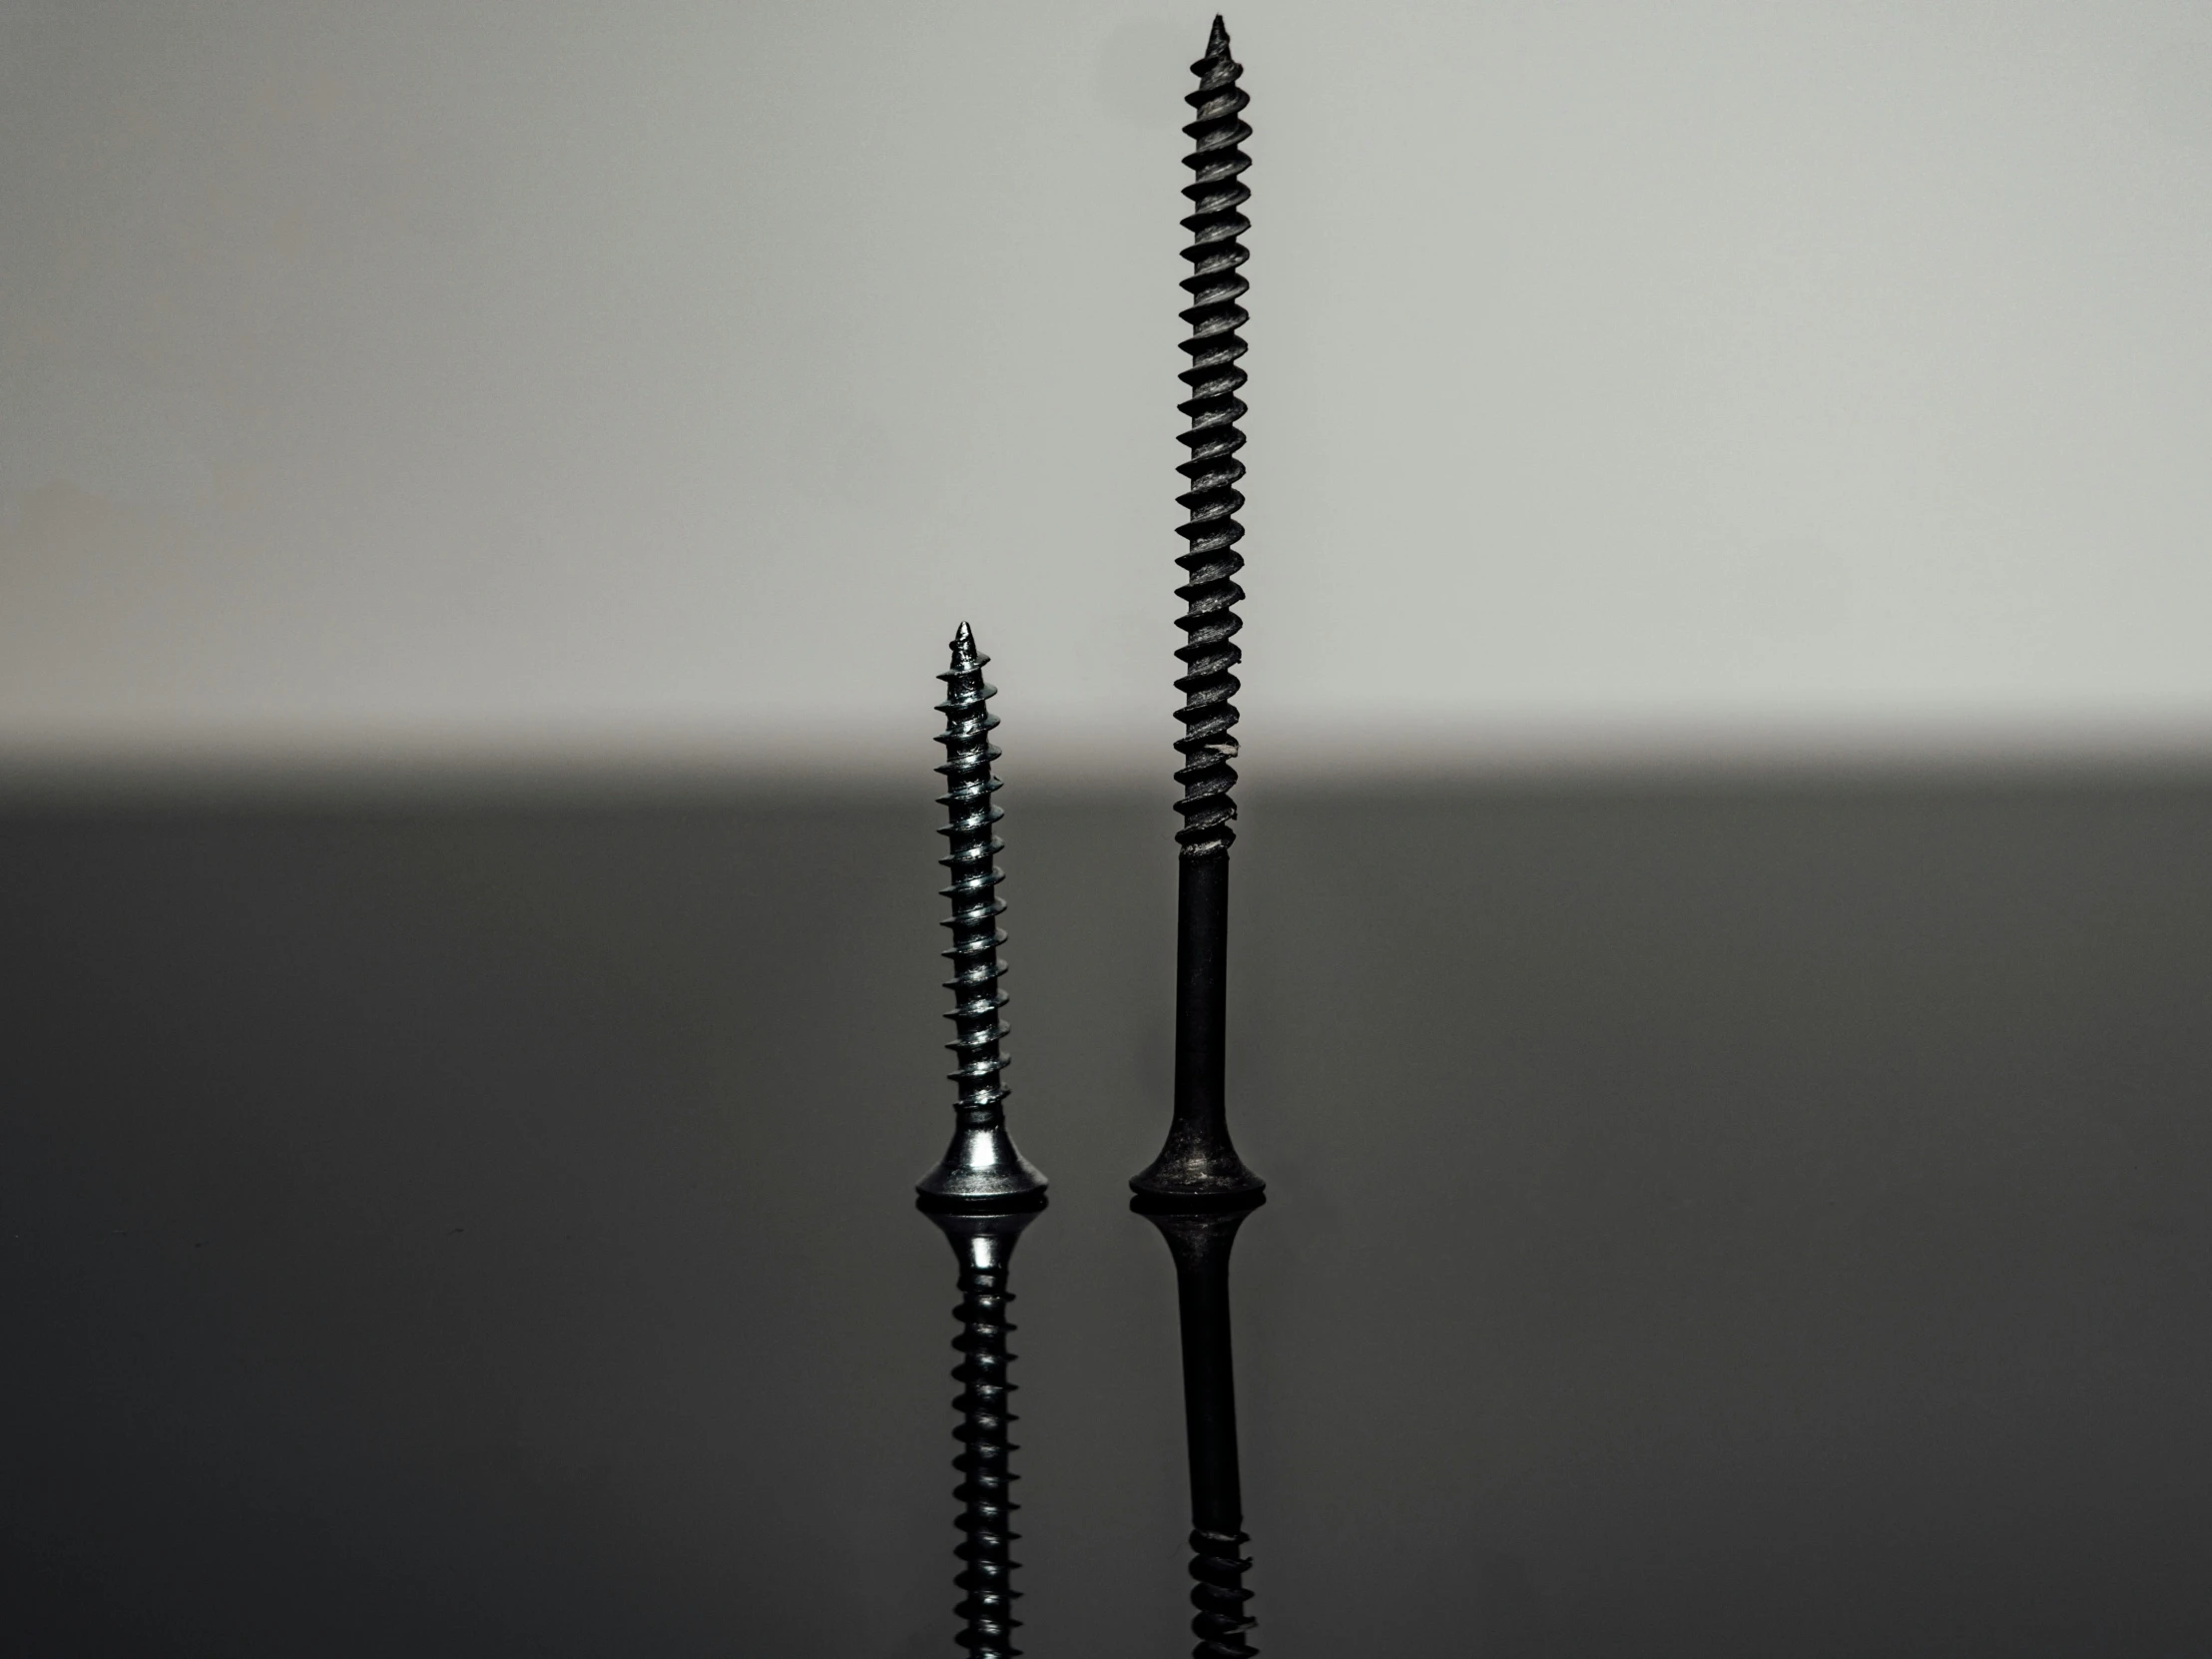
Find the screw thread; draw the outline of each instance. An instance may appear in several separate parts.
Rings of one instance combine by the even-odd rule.
[[[1242,1531],[1232,1533],[1195,1530],[1189,1535],[1193,1555],[1189,1569],[1194,1582],[1191,1599],[1197,1611],[1191,1627],[1198,1639],[1192,1659],[1254,1659],[1258,1651],[1245,1636],[1258,1622],[1244,1611],[1252,1593],[1243,1587],[1243,1574],[1251,1568],[1252,1562],[1240,1552],[1250,1536]]]
[[[1194,271],[1181,284],[1194,302],[1180,313],[1192,330],[1183,347],[1192,365],[1180,374],[1191,395],[1178,406],[1192,423],[1182,439],[1191,456],[1177,467],[1191,487],[1178,498],[1189,514],[1180,530],[1190,547],[1177,561],[1190,579],[1176,591],[1188,608],[1178,623],[1188,638],[1176,654],[1188,671],[1175,683],[1187,700],[1177,716],[1187,730],[1175,745],[1186,763],[1175,776],[1185,793],[1176,808],[1185,821],[1176,837],[1186,859],[1226,853],[1234,839],[1235,741],[1239,619],[1233,607],[1245,596],[1235,578],[1245,562],[1236,548],[1244,533],[1234,514],[1246,503],[1237,486],[1247,470],[1237,456],[1246,440],[1237,423],[1248,410],[1238,394],[1248,377],[1238,364],[1247,347],[1238,331],[1250,318],[1240,302],[1249,287],[1240,271],[1248,256],[1240,239],[1251,225],[1240,210],[1251,194],[1239,180],[1250,164],[1241,146],[1252,134],[1239,115],[1248,103],[1223,21],[1216,17],[1205,57],[1191,67],[1200,84],[1186,99],[1198,117],[1183,129],[1195,144],[1185,163],[1196,177],[1183,191],[1195,211],[1181,222],[1193,238],[1184,255]]]
[[[1014,1386],[1007,1379],[1009,1325],[1004,1315],[1013,1295],[1006,1289],[1007,1268],[963,1263],[958,1283],[963,1298],[953,1313],[963,1329],[953,1345],[963,1358],[950,1375],[964,1386],[953,1402],[963,1418],[953,1434],[964,1447],[952,1464],[964,1476],[953,1492],[964,1508],[955,1524],[965,1536],[954,1552],[966,1565],[953,1581],[965,1594],[954,1610],[966,1623],[956,1642],[977,1659],[1012,1659],[1020,1652],[1012,1644],[1014,1599],[1011,1516],[1017,1506],[1011,1499],[1009,1427],[1016,1419],[1007,1406]]]
[[[992,830],[1002,815],[990,798],[1001,787],[991,768],[1002,752],[987,740],[999,721],[987,708],[995,689],[983,681],[981,669],[990,659],[977,649],[969,626],[963,622],[951,645],[951,667],[938,677],[948,685],[947,698],[935,707],[946,716],[946,728],[936,739],[946,748],[946,762],[934,769],[947,780],[947,793],[936,799],[947,809],[948,855],[939,860],[951,873],[951,884],[940,891],[950,902],[951,948],[945,952],[954,976],[943,984],[956,995],[947,1017],[955,1023],[955,1038],[947,1046],[957,1061],[948,1077],[958,1085],[957,1117],[965,1129],[995,1129],[1003,1123],[1003,1105],[1010,1091],[999,1081],[1007,1061],[999,1046],[1009,1029],[999,1016],[1008,999],[998,987],[1005,970],[996,953],[1006,939],[996,922],[1006,906],[994,891],[1003,876],[993,859],[1004,847]]]

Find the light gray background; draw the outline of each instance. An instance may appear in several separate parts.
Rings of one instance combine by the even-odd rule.
[[[963,614],[980,629],[1033,766],[1153,756],[1168,725],[1180,104],[1206,9],[1104,4],[408,3],[3,0],[0,50],[0,759],[690,754],[854,768],[910,749],[944,636]],[[2117,746],[2212,733],[2212,13],[2185,3],[1246,4],[1231,17],[1255,102],[1248,733],[1275,758],[1720,748]]]

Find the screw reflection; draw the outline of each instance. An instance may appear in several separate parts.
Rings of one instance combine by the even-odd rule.
[[[1194,1659],[1247,1659],[1258,1652],[1246,1636],[1256,1622],[1245,1610],[1251,1596],[1242,1581],[1252,1562],[1241,1551],[1249,1541],[1243,1526],[1229,1288],[1230,1259],[1236,1236],[1245,1219],[1266,1200],[1256,1190],[1219,1201],[1171,1200],[1140,1193],[1130,1207],[1158,1227],[1174,1261],[1177,1284],[1191,1499]]]

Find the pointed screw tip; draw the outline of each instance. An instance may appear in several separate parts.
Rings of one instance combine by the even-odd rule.
[[[1214,18],[1208,44],[1208,55],[1212,56],[1227,53],[1231,40],[1222,14],[1217,14]]]
[[[950,642],[949,647],[955,664],[973,664],[977,659],[979,654],[970,625],[964,620]]]

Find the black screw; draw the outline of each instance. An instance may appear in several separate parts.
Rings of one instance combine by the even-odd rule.
[[[944,953],[952,963],[954,1041],[948,1045],[958,1061],[950,1079],[958,1085],[955,1129],[944,1159],[916,1187],[926,1201],[999,1208],[1019,1198],[1042,1198],[1047,1181],[1015,1148],[1005,1128],[1002,1040],[1008,1032],[999,1015],[1008,998],[998,987],[1005,970],[996,953],[1006,939],[996,923],[1005,906],[995,890],[1002,877],[993,860],[1003,845],[992,830],[1002,815],[990,798],[1000,787],[991,766],[1002,754],[987,738],[998,722],[987,707],[996,690],[981,679],[988,657],[981,654],[965,621],[951,641],[946,700],[936,706],[946,715],[946,727],[936,740],[946,747],[946,761],[936,769],[947,781],[947,793],[937,799],[947,808],[948,853],[941,861],[951,872],[951,884],[941,891],[951,902],[952,948]]]
[[[1175,1101],[1167,1141],[1155,1162],[1132,1181],[1135,1209],[1159,1227],[1176,1270],[1191,1496],[1194,1659],[1251,1659],[1246,1573],[1229,1297],[1229,1258],[1242,1221],[1265,1201],[1264,1184],[1237,1156],[1226,1122],[1225,1061],[1229,851],[1234,838],[1235,707],[1241,527],[1242,432],[1243,278],[1248,126],[1239,118],[1247,103],[1224,21],[1217,16],[1191,95],[1189,216],[1189,353],[1185,478],[1186,600],[1183,692],[1180,801]]]
[[[1187,552],[1176,560],[1190,577],[1176,592],[1186,601],[1186,644],[1176,652],[1188,670],[1175,684],[1184,694],[1180,801],[1175,1087],[1173,1118],[1163,1151],[1131,1184],[1138,1192],[1167,1197],[1222,1197],[1265,1187],[1236,1154],[1226,1122],[1225,1051],[1229,851],[1234,838],[1237,677],[1241,554],[1241,432],[1244,342],[1238,331],[1249,318],[1243,307],[1247,189],[1239,181],[1250,162],[1240,147],[1252,132],[1239,116],[1248,103],[1224,22],[1216,16],[1205,57],[1192,66],[1199,88],[1185,97],[1198,117],[1184,129],[1195,145],[1185,164],[1196,176],[1184,192],[1195,211],[1182,222],[1193,238],[1184,255],[1194,272],[1182,284],[1194,302],[1181,313],[1192,330],[1184,348],[1193,361],[1181,376],[1192,395],[1179,405],[1191,422],[1182,439],[1192,453],[1184,464]]]

